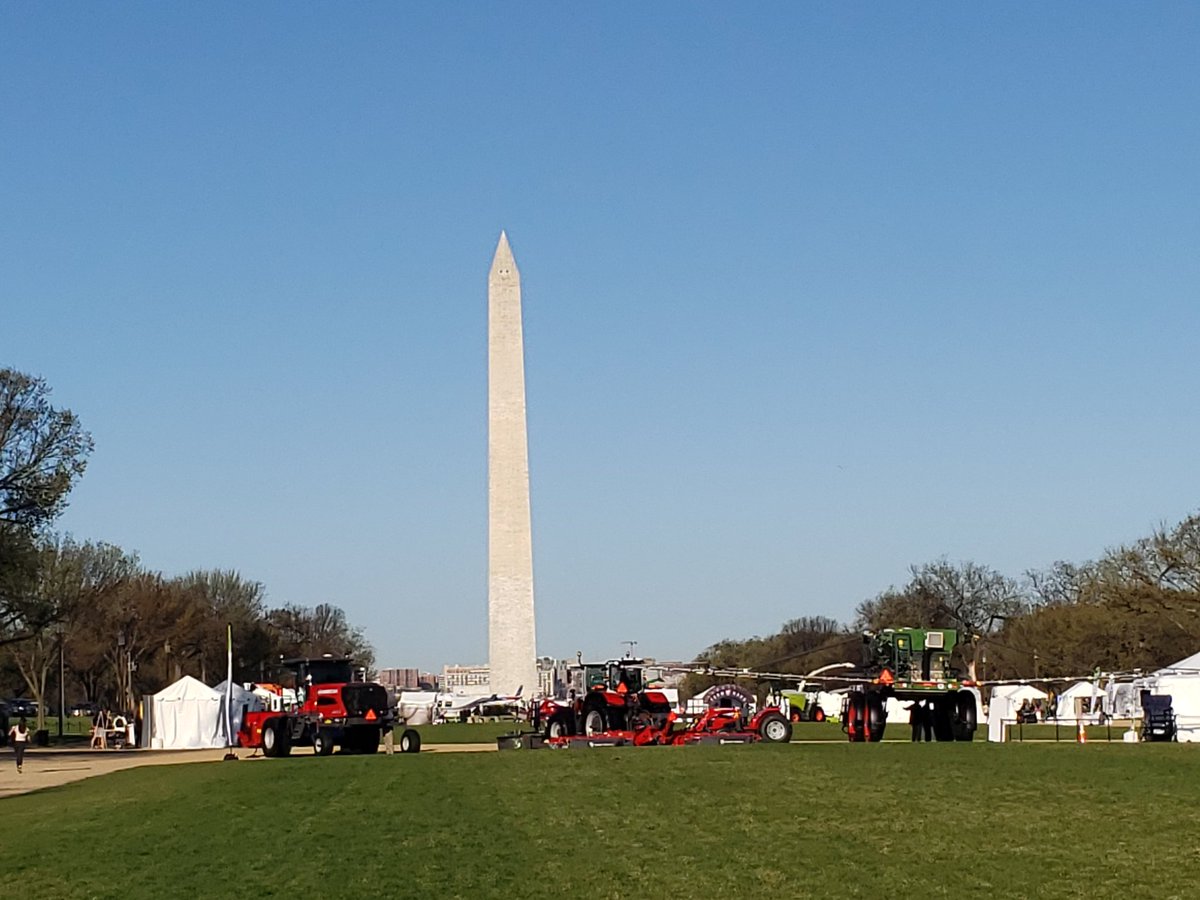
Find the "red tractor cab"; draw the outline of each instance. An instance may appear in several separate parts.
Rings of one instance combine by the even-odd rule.
[[[310,745],[318,756],[329,755],[338,746],[346,753],[372,754],[378,750],[382,736],[392,731],[396,719],[387,691],[382,685],[365,681],[365,671],[355,667],[351,659],[328,656],[281,660],[281,666],[293,673],[296,700],[291,704],[283,702],[285,692],[280,688],[280,702],[268,710],[245,712],[238,736],[239,746],[262,750],[266,757],[288,756],[293,747]],[[419,752],[420,736],[416,731],[405,729],[398,744],[402,752]]]

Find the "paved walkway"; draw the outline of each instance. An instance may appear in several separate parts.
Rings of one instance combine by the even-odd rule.
[[[14,796],[139,766],[211,762],[221,761],[227,751],[223,749],[172,751],[136,750],[124,751],[32,748],[26,752],[23,774],[18,774],[11,751],[0,748],[0,799]],[[424,745],[421,752],[443,753],[448,752],[479,752],[496,750],[496,743],[486,744],[440,744]],[[236,753],[243,760],[252,758],[252,750],[238,749]],[[312,754],[310,749],[295,749],[295,755]],[[260,754],[253,759],[264,759]]]

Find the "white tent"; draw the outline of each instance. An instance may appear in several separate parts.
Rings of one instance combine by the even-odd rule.
[[[1046,700],[1048,696],[1046,693],[1029,685],[1003,685],[993,688],[988,708],[988,740],[992,742],[1001,742],[1005,740],[1005,724],[1011,724],[1024,701]]]
[[[1105,691],[1093,682],[1082,681],[1072,684],[1056,696],[1056,719],[1061,722],[1075,723],[1079,721],[1090,722],[1097,722],[1106,697]]]
[[[230,708],[230,721],[234,737],[241,728],[243,715],[247,711],[260,711],[266,709],[263,698],[251,691],[247,690],[241,685],[234,683],[232,689]],[[227,682],[223,681],[212,689],[220,695],[223,702],[227,695]],[[221,734],[225,736],[225,719],[222,705],[220,726],[222,730]],[[227,743],[236,744],[236,739]]]
[[[424,725],[431,724],[435,721],[438,693],[430,691],[403,691],[399,694],[398,703],[398,715],[406,725]]]
[[[152,696],[150,708],[149,746],[153,749],[191,749],[226,747],[223,707],[224,696],[191,676],[185,676],[178,681]]]
[[[1179,742],[1200,742],[1200,652],[1161,669],[1147,677],[1141,687],[1150,690],[1156,694],[1166,694],[1172,697],[1172,707],[1175,714]]]

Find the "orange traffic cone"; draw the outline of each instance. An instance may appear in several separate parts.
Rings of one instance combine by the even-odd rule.
[[[1083,744],[1087,744],[1087,735],[1084,722],[1081,719],[1078,723],[1077,739],[1077,743]]]

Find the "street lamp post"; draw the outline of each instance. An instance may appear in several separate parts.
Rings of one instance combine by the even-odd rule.
[[[64,719],[66,714],[65,701],[65,629],[60,625],[58,629],[60,665],[59,677],[60,699],[58,722],[58,737],[61,741],[63,737],[64,727]]]

